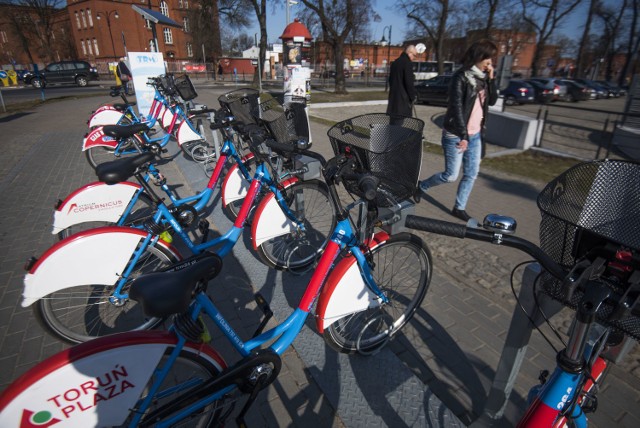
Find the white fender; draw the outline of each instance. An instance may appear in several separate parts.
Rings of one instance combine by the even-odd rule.
[[[105,222],[114,223],[118,222],[137,191],[142,187],[138,184],[130,182],[123,182],[111,185],[100,182],[93,182],[74,191],[54,210],[54,216],[52,234],[56,234],[71,226],[86,222]]]
[[[132,228],[113,226],[107,226],[93,229],[75,234],[55,244],[46,251],[34,265],[25,277],[22,306],[27,307],[39,299],[56,291],[70,287],[91,284],[115,284],[122,274],[138,244],[147,236],[147,232]],[[162,240],[158,240],[156,245],[161,245],[175,255],[177,259],[181,259],[179,253]]]
[[[224,206],[226,206],[230,203],[244,198],[247,194],[251,182],[245,178],[236,164],[234,164],[229,170],[223,181],[222,190],[222,201]]]
[[[319,296],[316,311],[316,326],[318,331],[322,332],[332,324],[343,317],[380,305],[378,298],[366,285],[354,256],[350,255],[341,260],[332,270]],[[377,233],[370,243],[370,247],[374,248],[389,238],[385,232]]]
[[[95,112],[91,117],[88,122],[89,128],[93,128],[98,126],[111,125],[118,125],[125,115],[120,111],[112,108],[110,109],[105,109]]]
[[[262,198],[257,207],[254,214],[251,231],[254,249],[256,249],[264,242],[275,237],[291,233],[295,231],[295,223],[286,216],[276,199],[274,193],[270,192]],[[281,183],[283,188],[287,189],[300,180],[294,177]]]
[[[171,124],[173,119],[174,114],[172,110],[167,108],[163,105],[159,118],[160,116],[160,121],[162,128],[166,130]]]
[[[155,369],[170,345],[175,344],[176,337],[163,332],[132,332],[100,338],[59,353],[37,365],[9,387],[0,400],[0,427],[33,427],[37,426],[74,427],[117,426],[124,424],[132,409],[143,393]],[[198,350],[197,345],[187,343],[186,348],[208,360],[221,371],[227,366],[215,350]]]
[[[180,146],[185,143],[193,141],[199,141],[203,140],[203,137],[193,130],[185,120],[179,125],[176,138],[178,143]]]
[[[90,148],[98,146],[103,146],[115,149],[117,147],[118,143],[116,139],[112,137],[104,135],[103,127],[97,127],[89,132],[83,140],[82,152]]]

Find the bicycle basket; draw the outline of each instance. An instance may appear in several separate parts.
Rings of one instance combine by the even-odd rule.
[[[254,118],[259,122],[263,123],[269,132],[272,138],[279,143],[286,144],[293,144],[300,140],[309,140],[309,125],[304,103],[293,102],[282,105],[274,97],[268,96],[266,97],[261,97],[258,107],[253,112]]]
[[[379,178],[381,184],[379,189],[389,193],[396,202],[412,197],[416,191],[422,160],[422,133],[425,122],[416,118],[391,116],[384,114],[365,114],[337,123],[327,132],[335,155],[348,154],[356,160],[358,172],[368,172]],[[358,197],[362,197],[356,181],[344,180],[346,191]],[[379,206],[389,206],[393,204],[387,197],[379,193],[376,202]]]
[[[259,91],[252,88],[241,88],[222,95],[218,99],[221,107],[227,109],[235,119],[241,121],[246,125],[256,123],[252,115],[252,111],[257,107],[259,100]]]
[[[188,75],[184,74],[185,75],[178,76],[174,78],[175,87],[177,91],[181,98],[185,101],[189,101],[197,97],[197,93]]]
[[[568,271],[588,248],[610,242],[635,251],[640,250],[640,229],[637,225],[640,217],[640,164],[624,161],[610,160],[583,163],[570,168],[548,184],[539,195],[537,201],[542,217],[540,225],[540,243],[543,251]],[[575,308],[584,294],[577,289],[570,301],[563,301],[563,292],[560,282],[546,272],[541,279],[543,290],[552,297],[563,302],[567,306]],[[609,324],[640,340],[640,320],[634,315]],[[598,313],[600,320],[605,321],[614,309],[614,303],[606,303]]]
[[[174,76],[170,74],[167,74],[159,76],[159,83],[160,89],[164,94],[168,96],[172,96],[176,95],[176,87],[174,81]]]

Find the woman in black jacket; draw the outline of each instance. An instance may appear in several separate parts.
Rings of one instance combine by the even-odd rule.
[[[481,136],[489,106],[495,104],[497,96],[492,59],[498,51],[496,45],[488,40],[482,40],[472,44],[465,53],[462,59],[462,67],[453,74],[449,90],[449,102],[444,121],[442,143],[445,159],[445,171],[436,174],[421,182],[420,186],[423,191],[438,185],[456,181],[462,165],[463,175],[458,187],[455,204],[451,214],[467,222],[471,218],[465,210],[468,199],[479,171],[480,161],[484,154]]]

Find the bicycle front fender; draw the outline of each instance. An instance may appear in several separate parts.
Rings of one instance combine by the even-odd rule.
[[[38,426],[72,427],[119,426],[124,423],[139,400],[164,354],[176,347],[177,339],[172,333],[161,331],[146,331],[116,334],[100,338],[69,348],[41,362],[11,384],[0,396],[0,427],[36,426],[32,421],[35,414],[39,421]],[[208,361],[220,371],[227,368],[223,358],[211,347],[187,342],[183,349]]]
[[[247,194],[250,185],[250,181],[245,178],[241,172],[237,164],[234,164],[229,170],[224,178],[221,191],[222,195],[222,204],[225,206],[234,201],[243,199]]]
[[[105,109],[97,111],[91,116],[88,122],[88,126],[92,129],[99,126],[110,125],[115,125],[119,124],[125,115],[120,111],[112,108],[110,109]]]
[[[141,241],[147,237],[147,232],[131,228],[115,226],[108,226],[88,230],[71,236],[53,245],[41,256],[25,276],[22,306],[26,307],[38,300],[56,291],[75,286],[90,284],[116,284],[129,262],[132,255]],[[178,259],[182,259],[176,249],[159,239],[156,244],[164,247]]]
[[[97,127],[88,133],[83,140],[82,152],[90,148],[100,146],[108,147],[114,149],[118,146],[118,142],[115,138],[108,136],[104,134],[103,127]]]
[[[331,271],[319,296],[316,311],[316,330],[321,333],[336,321],[351,314],[363,311],[369,308],[380,306],[377,296],[369,290],[363,278],[356,260],[352,254],[339,261]],[[384,231],[375,235],[368,244],[371,250],[385,242],[389,237]]]
[[[179,147],[188,142],[195,141],[199,141],[203,140],[203,137],[193,130],[189,123],[186,121],[184,121],[178,126],[177,137],[176,137]]]
[[[259,203],[255,211],[253,223],[252,224],[251,233],[254,249],[256,249],[266,241],[273,238],[287,234],[293,233],[296,229],[295,223],[287,217],[277,201],[274,193],[269,192]],[[281,183],[285,190],[300,181],[296,176]]]
[[[122,215],[136,193],[142,187],[138,184],[130,182],[123,182],[111,185],[100,182],[93,182],[76,190],[57,206],[54,215],[52,234],[56,234],[71,226],[86,222],[106,222],[115,223],[119,221]]]

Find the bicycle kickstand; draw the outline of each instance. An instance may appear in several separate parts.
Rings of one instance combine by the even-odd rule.
[[[267,384],[269,380],[269,375],[263,372],[258,378],[251,392],[247,401],[240,412],[236,418],[236,423],[239,428],[247,428],[244,418],[249,409],[255,401],[260,390],[262,390]]]

